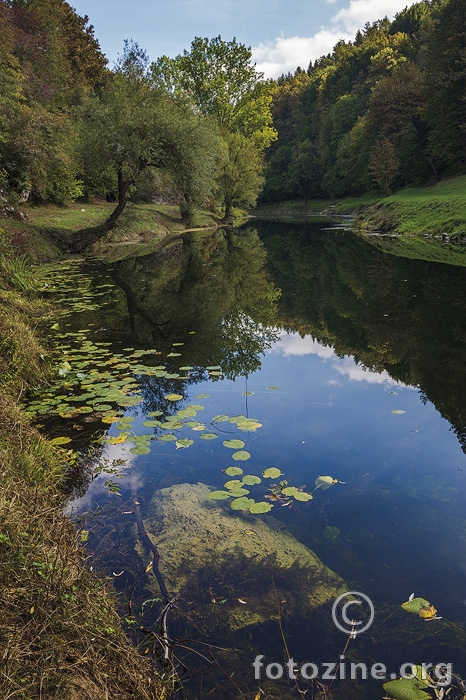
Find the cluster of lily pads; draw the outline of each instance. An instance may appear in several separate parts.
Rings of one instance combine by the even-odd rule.
[[[241,476],[241,479],[234,479],[227,481],[224,485],[224,490],[215,490],[210,493],[210,498],[214,500],[226,500],[231,498],[230,506],[233,510],[246,511],[255,514],[268,513],[273,507],[273,503],[262,501],[257,502],[252,498],[248,497],[250,492],[248,487],[260,484],[263,480],[256,475],[248,474],[244,475],[241,467],[231,466],[223,471],[228,476]],[[315,481],[315,487],[312,493],[305,492],[303,487],[289,486],[287,481],[283,480],[276,484],[271,484],[265,495],[266,500],[278,502],[282,505],[291,505],[293,501],[307,502],[313,499],[313,492],[319,489],[325,490],[337,483],[344,483],[330,476],[319,476]],[[262,471],[262,479],[275,479],[283,475],[277,467],[270,467]],[[232,440],[227,442],[240,442]]]

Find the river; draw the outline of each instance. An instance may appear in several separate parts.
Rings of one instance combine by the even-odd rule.
[[[161,651],[153,636],[162,605],[147,553],[138,540],[134,514],[135,497],[148,528],[154,493],[184,485],[204,484],[227,496],[211,501],[209,510],[244,519],[253,538],[255,521],[278,520],[295,541],[311,550],[345,582],[345,589],[362,593],[374,603],[373,625],[347,644],[348,663],[384,664],[390,673],[406,662],[451,663],[456,673],[466,675],[463,651],[466,638],[466,362],[466,268],[398,257],[347,231],[324,231],[319,226],[254,222],[238,229],[188,235],[161,252],[108,264],[77,258],[43,271],[44,295],[58,304],[62,315],[53,327],[57,381],[46,394],[33,398],[27,409],[59,447],[79,455],[70,478],[68,510],[82,532],[91,566],[114,582],[130,636],[149,654]],[[167,621],[184,698],[253,698],[261,687],[264,699],[300,697],[294,680],[266,678],[266,665],[293,658],[297,664],[337,662],[349,637],[333,623],[331,600],[311,610],[301,597],[307,573],[298,567],[284,573],[272,556],[253,568],[240,542],[220,567],[215,550],[196,568],[192,554],[201,540],[194,523],[190,547],[189,528],[178,556],[181,587]],[[383,697],[382,679],[342,678],[321,681],[336,699]],[[425,620],[400,608],[413,592],[435,606],[441,619]],[[319,683],[300,678],[299,688],[318,698]],[[160,544],[160,572],[174,562]],[[269,514],[251,516],[243,501],[257,505]],[[264,666],[256,678],[252,662],[262,654]],[[230,624],[249,605],[247,622]],[[262,589],[266,606],[256,603]]]

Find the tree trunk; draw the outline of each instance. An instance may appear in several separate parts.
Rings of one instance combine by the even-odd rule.
[[[107,227],[110,229],[114,227],[118,219],[123,212],[126,206],[127,202],[126,196],[129,186],[134,183],[134,179],[124,180],[121,170],[118,170],[118,204],[112,212],[107,222]]]

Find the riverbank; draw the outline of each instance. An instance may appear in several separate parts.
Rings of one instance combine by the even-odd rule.
[[[274,218],[284,220],[306,220],[310,217],[351,215],[355,217],[356,228],[362,232],[376,230],[384,232],[391,232],[405,235],[434,236],[446,233],[450,238],[466,234],[466,176],[445,180],[429,187],[407,188],[388,197],[367,196],[356,198],[346,198],[339,200],[312,200],[307,203],[296,201],[262,205],[251,213],[259,218]]]
[[[127,639],[116,611],[116,600],[110,586],[84,566],[85,554],[79,536],[70,520],[63,513],[64,498],[61,487],[67,467],[76,457],[66,447],[55,446],[32,427],[17,405],[30,388],[45,384],[50,374],[46,343],[41,338],[43,329],[53,322],[53,311],[35,298],[33,275],[17,256],[26,240],[24,236],[16,241],[18,248],[11,247],[10,237],[0,230],[0,379],[2,390],[0,397],[0,475],[2,486],[0,497],[0,641],[0,697],[22,700],[44,698],[60,700],[101,700],[106,697],[127,700],[161,700],[164,696],[163,684],[149,662]],[[35,239],[28,252],[32,260],[56,254],[53,242],[45,234]]]

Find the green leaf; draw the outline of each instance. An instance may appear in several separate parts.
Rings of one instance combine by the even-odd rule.
[[[281,390],[281,387],[279,386],[271,385],[273,386],[268,386],[267,389],[271,391],[276,391]]]
[[[273,506],[271,503],[263,502],[259,502],[257,503],[256,503],[250,507],[250,512],[256,514],[261,514],[266,513],[272,510]]]
[[[218,490],[210,493],[209,496],[211,499],[218,500],[225,500],[230,498],[230,493],[225,491]]]
[[[181,353],[176,352],[172,352],[168,354],[167,357],[177,357],[181,356]]]
[[[402,679],[393,680],[383,684],[384,690],[395,700],[431,700],[432,696],[421,689],[427,686],[416,678],[400,678]]]
[[[205,440],[211,440],[219,438],[217,437],[219,436],[213,433],[203,433],[200,437]]]
[[[232,458],[236,461],[244,461],[248,460],[251,456],[249,452],[242,450],[241,450],[234,453],[233,452]]]
[[[210,397],[210,394],[199,394],[194,397],[197,399],[205,399]]]
[[[233,500],[230,505],[233,510],[249,510],[255,503],[254,499],[249,499],[245,497],[241,497]]]
[[[176,448],[187,448],[193,444],[194,444],[194,440],[184,438],[176,441]]]
[[[303,492],[297,491],[297,493],[293,494],[293,497],[298,501],[305,502],[309,501],[313,498],[312,494],[307,493]]]
[[[224,487],[228,489],[232,489],[237,488],[235,487],[241,488],[241,484],[242,482],[238,479],[232,479],[234,480],[227,481],[224,485]]]
[[[253,475],[246,475],[242,477],[242,482],[247,485],[249,486],[254,485],[261,483],[261,478],[257,476]]]
[[[277,478],[282,475],[282,473],[279,468],[271,467],[266,469],[262,472],[262,476],[265,478],[269,478],[273,479]]]
[[[177,401],[183,399],[183,397],[182,395],[173,393],[174,394],[171,394],[165,395],[165,399],[169,401]]]
[[[402,604],[401,607],[408,612],[416,614],[419,614],[419,611],[425,606],[430,606],[431,604],[429,601],[421,597],[417,597]]]
[[[246,392],[242,392],[242,396],[247,397],[254,395],[254,392],[250,391],[244,391]]]
[[[60,436],[61,437],[57,437],[50,440],[50,444],[55,445],[63,445],[68,443],[72,441],[70,437]]]
[[[238,486],[239,487],[229,489],[230,495],[230,496],[234,498],[241,497],[245,495],[249,494],[249,490]]]
[[[142,422],[142,425],[146,427],[156,427],[161,425],[161,422],[156,420],[146,420]]]
[[[144,455],[150,453],[150,448],[142,445],[137,445],[139,446],[130,449],[130,452],[134,454],[140,455]]]
[[[217,415],[212,418],[212,422],[225,422],[229,420],[228,416],[223,414],[218,414],[220,415]]]
[[[235,466],[232,466],[225,469],[225,473],[229,476],[235,476],[243,474],[243,469],[240,468]]]
[[[148,413],[147,412],[147,417],[149,418],[153,417],[157,417],[163,415],[163,412],[158,410],[159,411],[152,411]]]
[[[329,488],[334,484],[334,480],[333,477],[329,476],[319,476],[315,481],[315,487],[319,487],[323,490],[325,490]]]
[[[286,496],[294,496],[298,493],[299,493],[298,489],[295,487],[286,487],[282,489],[282,493]]]
[[[165,441],[169,442],[176,441],[177,439],[175,435],[171,434],[165,434],[167,435],[163,435],[157,438],[158,441]]]
[[[227,440],[223,441],[223,445],[228,448],[233,449],[240,449],[246,445],[243,441],[236,439],[229,439],[231,440]]]

